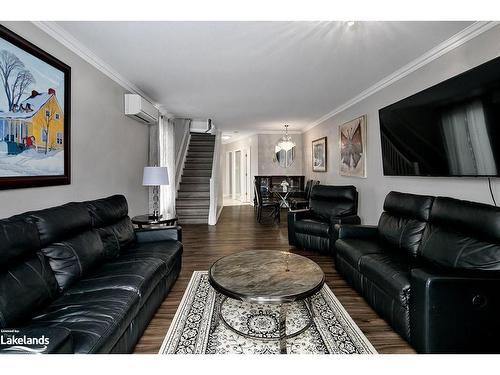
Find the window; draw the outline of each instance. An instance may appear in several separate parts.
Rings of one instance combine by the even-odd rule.
[[[64,144],[63,143],[63,134],[62,132],[58,132],[56,135],[56,143],[60,145]]]
[[[57,113],[55,115],[55,120],[59,120],[60,119],[60,115],[61,114]]]
[[[46,117],[50,117],[50,110],[46,109],[45,111],[45,115]]]
[[[41,134],[41,136],[42,142],[46,142],[47,140],[47,131],[46,129],[42,129]]]

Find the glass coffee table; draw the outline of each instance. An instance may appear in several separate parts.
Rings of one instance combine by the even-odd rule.
[[[222,258],[215,262],[210,268],[208,278],[211,285],[221,297],[216,299],[216,304],[214,308],[214,323],[211,329],[215,330],[220,321],[230,330],[244,337],[261,340],[279,340],[280,353],[286,354],[287,350],[286,340],[301,334],[310,327],[314,318],[314,309],[310,298],[323,287],[325,280],[324,273],[316,263],[305,257],[284,251],[256,250],[236,253]],[[279,305],[279,338],[258,337],[242,332],[229,323],[224,317],[221,311],[226,299],[230,298],[249,303]],[[293,333],[287,334],[286,327],[288,305],[295,302],[304,302],[308,312],[308,320],[304,327]]]

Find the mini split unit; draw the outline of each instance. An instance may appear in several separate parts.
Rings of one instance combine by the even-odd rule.
[[[153,124],[157,122],[159,118],[159,112],[157,108],[152,104],[141,96],[137,94],[125,94],[124,99],[124,103],[125,115],[134,119],[142,123],[149,124]]]

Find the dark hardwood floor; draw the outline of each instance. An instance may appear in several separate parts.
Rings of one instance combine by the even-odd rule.
[[[208,270],[211,264],[219,258],[235,252],[252,249],[265,249],[284,250],[289,248],[287,237],[286,211],[282,211],[282,220],[280,226],[274,225],[270,222],[266,224],[259,224],[255,221],[253,206],[226,206],[223,210],[217,226],[199,225],[183,225],[183,241],[184,249],[182,270],[179,278],[171,291],[156,313],[135,349],[135,353],[157,353],[194,270]],[[370,308],[360,295],[350,287],[335,270],[333,257],[292,248],[292,252],[307,256],[319,264],[325,272],[327,283],[337,297],[353,319],[379,353],[414,353],[413,349],[382,319]]]

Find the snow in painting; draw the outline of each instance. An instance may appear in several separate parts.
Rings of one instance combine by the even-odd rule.
[[[0,37],[0,177],[64,175],[64,144],[67,140],[64,136],[64,73]]]

